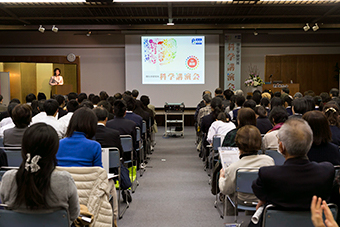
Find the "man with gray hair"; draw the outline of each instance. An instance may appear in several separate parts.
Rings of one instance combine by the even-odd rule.
[[[312,197],[315,195],[326,201],[330,196],[334,178],[335,171],[333,165],[327,162],[318,163],[309,161],[307,157],[307,152],[309,151],[313,141],[313,134],[311,129],[307,122],[302,119],[297,118],[293,118],[286,121],[280,129],[278,133],[279,147],[280,152],[282,153],[286,160],[282,166],[273,166],[260,168],[257,180],[254,181],[252,187],[254,193],[259,200],[257,207],[268,204],[272,204],[279,208],[294,210],[309,210]]]

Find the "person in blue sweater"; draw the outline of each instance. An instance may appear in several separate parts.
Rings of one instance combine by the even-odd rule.
[[[97,166],[102,167],[101,145],[97,142],[91,139],[95,134],[97,126],[97,120],[96,116],[91,109],[86,107],[82,107],[75,111],[70,121],[66,134],[66,138],[60,140],[59,149],[57,154],[58,166],[71,167],[86,167]]]

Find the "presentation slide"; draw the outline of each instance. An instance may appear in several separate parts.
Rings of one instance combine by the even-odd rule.
[[[197,104],[202,100],[202,94],[204,90],[209,90],[213,93],[216,88],[219,87],[219,35],[211,34],[186,34],[134,34],[125,36],[125,90],[130,90],[137,89],[140,95],[148,95],[152,105],[159,108],[163,108],[165,103],[180,103],[184,102],[186,108],[196,108]],[[157,82],[149,77],[146,82],[146,66],[152,69],[148,71],[166,69],[170,71],[165,72],[166,78],[160,81],[160,72],[151,74],[159,77]],[[173,41],[176,41],[177,49],[175,52],[175,59],[170,60],[171,54],[173,49],[164,45],[173,45]],[[189,63],[190,67],[184,64],[190,59],[186,60],[188,56],[194,56],[198,59],[197,66],[195,61]],[[151,47],[145,48],[143,40],[149,40],[149,45],[151,38],[154,52],[150,53]],[[179,73],[182,73],[182,80],[175,80]],[[185,74],[190,72],[191,77],[185,80]],[[200,77],[194,80],[193,74],[198,73]],[[163,42],[164,47],[158,46],[158,42]],[[189,41],[189,45],[184,45],[185,40]],[[148,55],[147,61],[145,61],[145,55]],[[149,62],[152,58],[155,64]],[[167,64],[162,64],[168,61],[172,61]],[[194,46],[192,42],[199,44]],[[193,71],[187,68],[195,68]],[[174,76],[168,76],[172,72]],[[202,71],[202,74],[197,71],[198,70]],[[157,43],[154,39],[158,38]],[[166,57],[161,58],[162,54]],[[164,49],[169,48],[166,52]],[[164,51],[161,53],[162,47]]]
[[[142,84],[205,84],[205,36],[141,36],[141,42],[142,46],[141,50],[142,60]]]

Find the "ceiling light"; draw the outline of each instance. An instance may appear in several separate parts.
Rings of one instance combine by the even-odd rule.
[[[91,37],[92,32],[90,31],[85,35],[89,37],[90,35]]]
[[[40,26],[38,29],[39,32],[44,33],[45,32],[45,28],[41,25]]]
[[[318,30],[319,28],[318,24],[316,22],[315,24],[312,28],[314,32]]]
[[[258,34],[258,33],[255,28],[255,31],[253,33],[256,37]]]
[[[171,26],[176,25],[172,22],[167,23],[168,26]]]
[[[53,24],[52,31],[56,33],[58,32],[58,28],[54,25]]]
[[[307,22],[306,24],[303,28],[303,29],[306,33],[310,28],[309,24]]]

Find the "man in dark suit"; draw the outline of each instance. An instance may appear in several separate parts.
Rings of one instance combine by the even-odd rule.
[[[111,128],[106,127],[106,125],[108,118],[109,113],[108,112],[105,108],[101,107],[97,107],[93,109],[93,111],[97,117],[98,121],[97,129],[96,132],[95,136],[95,140],[100,143],[102,148],[112,147],[116,147],[119,149],[120,153],[120,157],[123,157],[123,149],[121,144],[120,135],[119,131]]]
[[[295,210],[309,210],[312,197],[315,195],[325,200],[329,199],[333,183],[335,171],[333,165],[327,162],[318,163],[309,161],[306,155],[312,145],[313,139],[313,134],[311,129],[307,122],[298,118],[292,118],[285,122],[278,133],[279,145],[279,151],[285,156],[286,162],[281,166],[260,167],[257,180],[254,181],[252,187],[254,193],[260,201],[257,207],[270,203],[280,208]]]
[[[114,104],[114,110],[115,118],[107,122],[106,127],[118,130],[121,136],[122,135],[131,135],[134,144],[134,148],[137,149],[138,148],[138,144],[136,141],[136,123],[123,117],[126,115],[126,106],[125,101],[121,100],[116,100]]]
[[[130,120],[134,121],[139,128],[142,129],[143,119],[142,117],[137,114],[136,114],[133,112],[135,108],[135,99],[131,96],[123,94],[123,99],[126,103],[126,107],[127,109],[126,114],[124,118]]]

